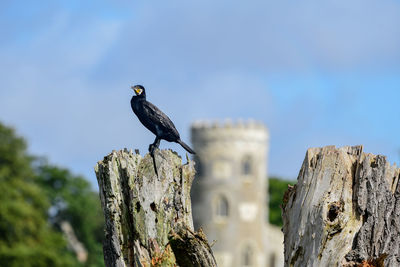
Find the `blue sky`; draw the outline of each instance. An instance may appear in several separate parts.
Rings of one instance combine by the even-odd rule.
[[[366,152],[387,155],[391,162],[399,162],[400,148],[400,2],[387,0],[377,1],[257,1],[146,1],[44,1],[39,4],[28,1],[0,1],[0,10],[0,121],[17,128],[19,133],[27,138],[31,153],[47,156],[50,161],[84,175],[97,186],[92,166],[112,149],[139,148],[143,154],[155,137],[137,121],[130,108],[131,84],[143,84],[147,89],[148,99],[159,107],[172,118],[185,141],[190,141],[189,126],[196,119],[252,118],[264,122],[270,130],[271,140],[269,174],[290,178],[296,178],[307,148],[328,145],[338,146],[364,144]],[[161,147],[174,149],[184,155],[180,146],[163,141]]]

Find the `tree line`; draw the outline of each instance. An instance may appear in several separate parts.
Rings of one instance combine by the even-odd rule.
[[[0,123],[0,266],[18,267],[23,266],[29,267],[44,266],[104,266],[102,252],[103,226],[103,218],[98,193],[93,191],[88,181],[82,177],[74,175],[68,170],[48,163],[46,159],[28,154],[25,140],[16,134],[15,130]],[[74,254],[69,248],[60,228],[61,221],[68,221],[72,227],[78,240],[82,243],[88,252],[86,261],[80,263]]]

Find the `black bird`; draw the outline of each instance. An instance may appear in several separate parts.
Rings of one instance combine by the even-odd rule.
[[[134,91],[136,95],[132,97],[131,102],[131,106],[133,111],[136,115],[142,124],[154,134],[156,135],[154,143],[149,146],[149,151],[152,156],[154,161],[154,150],[159,147],[161,139],[171,142],[175,142],[180,144],[185,150],[192,154],[196,153],[186,144],[181,140],[179,134],[170,118],[154,105],[146,100],[146,95],[145,88],[141,85],[136,85],[131,87]]]

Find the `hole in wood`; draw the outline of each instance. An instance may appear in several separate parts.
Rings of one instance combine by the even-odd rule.
[[[157,212],[156,204],[153,202],[150,204],[150,207],[153,212]]]
[[[330,222],[333,222],[337,217],[341,209],[340,204],[338,203],[334,203],[330,204],[328,212],[327,217]]]
[[[136,212],[139,212],[141,207],[140,203],[138,202],[136,202]]]
[[[369,165],[373,168],[377,168],[378,167],[378,163],[374,160],[370,162],[372,163]]]

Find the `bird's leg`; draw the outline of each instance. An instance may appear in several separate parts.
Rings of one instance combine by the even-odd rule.
[[[152,156],[153,160],[154,169],[157,176],[158,176],[158,174],[155,158],[154,154],[154,150],[159,147],[160,141],[160,140],[157,136],[153,144],[150,144],[149,149],[150,155]]]
[[[159,146],[161,139],[160,140],[157,136],[155,140],[152,144],[149,145],[149,151],[152,156],[154,155],[154,150],[159,147]]]

